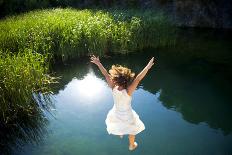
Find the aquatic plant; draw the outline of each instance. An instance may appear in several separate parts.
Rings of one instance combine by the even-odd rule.
[[[34,117],[35,114],[42,113],[42,109],[49,109],[52,105],[50,101],[50,90],[49,84],[56,81],[46,73],[48,72],[48,64],[44,62],[46,61],[46,56],[29,50],[25,50],[16,54],[0,52],[0,108],[0,122],[6,125],[18,123],[14,121],[19,119],[22,123],[24,119],[28,117]]]
[[[0,132],[0,154],[10,154],[12,147],[20,147],[25,142],[36,143],[42,136],[45,132],[45,126],[47,122],[47,118],[45,116],[45,112],[49,112],[52,106],[50,84],[55,82],[55,79],[47,74],[48,72],[48,62],[46,64],[47,56],[34,52],[28,48],[23,51],[19,51],[18,53],[4,52],[0,51]]]
[[[164,14],[148,10],[143,12],[134,10],[123,11],[121,10],[90,10],[60,9],[50,9],[48,10],[34,11],[17,16],[13,16],[1,21],[0,24],[0,48],[3,51],[12,51],[17,52],[26,48],[28,48],[42,54],[50,54],[49,58],[61,59],[64,61],[70,58],[74,58],[83,55],[87,55],[90,53],[94,53],[101,55],[107,52],[118,52],[125,53],[145,48],[146,47],[152,47],[167,46],[175,42],[175,36],[174,38],[175,29]]]

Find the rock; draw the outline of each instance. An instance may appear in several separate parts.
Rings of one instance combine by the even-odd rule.
[[[232,28],[232,1],[230,0],[139,0],[140,6],[140,7],[145,8],[145,9],[150,8],[158,10],[161,10],[167,13],[173,20],[178,26],[191,27],[199,27],[220,28]]]
[[[232,17],[231,12],[232,6],[229,0],[224,0],[218,1],[214,0],[175,0],[174,4],[175,10],[174,15],[175,13],[175,18],[178,25],[182,26],[195,27],[203,27],[222,28],[232,28],[232,22],[231,24]]]

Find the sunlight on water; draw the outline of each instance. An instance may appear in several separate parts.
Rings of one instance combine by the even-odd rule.
[[[92,101],[98,99],[102,96],[104,88],[106,87],[106,83],[102,80],[101,79],[96,77],[96,76],[93,72],[89,72],[84,78],[80,80],[76,78],[72,78],[74,79],[67,85],[68,93],[72,96],[78,100],[85,100]],[[93,103],[91,102],[84,102],[87,103]]]
[[[104,86],[104,82],[100,79],[95,76],[93,72],[88,73],[86,76],[85,76],[83,80],[81,80],[78,82],[77,83],[78,86],[76,87],[77,91],[77,93],[78,93],[84,97],[89,98],[93,98],[101,94],[104,91],[102,91]]]

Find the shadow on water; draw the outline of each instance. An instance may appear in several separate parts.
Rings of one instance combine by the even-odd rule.
[[[184,30],[188,37],[184,36],[182,30],[179,31],[180,37],[175,48],[159,49],[148,49],[137,53],[125,55],[113,55],[102,59],[102,62],[108,70],[112,64],[121,64],[130,68],[137,74],[146,64],[151,56],[156,56],[156,62],[155,67],[151,70],[149,74],[141,83],[139,87],[152,93],[155,94],[159,91],[161,91],[159,99],[166,108],[181,112],[183,119],[191,123],[196,124],[203,122],[207,123],[212,128],[222,130],[225,135],[232,133],[232,126],[230,118],[232,117],[232,106],[230,98],[231,94],[230,92],[232,73],[231,53],[232,49],[228,36],[225,40],[225,34],[220,34],[225,32],[205,32],[201,30],[197,33],[191,30]],[[85,57],[75,61],[79,63],[71,62],[64,66],[60,66],[55,69],[55,71],[58,75],[62,76],[61,83],[56,89],[56,94],[60,90],[64,89],[65,85],[71,81],[73,77],[81,79],[88,73],[90,69],[94,71],[97,76],[104,79],[99,70],[95,66],[90,64],[87,57]],[[214,37],[212,41],[212,36]]]
[[[0,122],[0,155],[17,154],[17,151],[22,149],[26,144],[30,144],[34,146],[37,145],[42,142],[45,137],[48,133],[47,126],[49,122],[48,117],[52,116],[50,110],[48,110],[44,103],[46,99],[46,102],[52,98],[49,98],[39,94],[34,94],[35,100],[37,100],[38,105],[39,105],[37,109],[33,110],[33,111],[34,112],[29,115],[24,111],[18,112],[21,113],[17,115],[17,120],[12,120],[12,121],[5,124]]]

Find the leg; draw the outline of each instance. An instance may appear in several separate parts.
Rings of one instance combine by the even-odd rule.
[[[129,140],[129,150],[133,150],[137,147],[137,143],[135,141],[135,135],[130,135],[128,136]]]
[[[129,140],[129,145],[132,146],[134,145],[135,137],[135,135],[130,135],[128,136]]]

